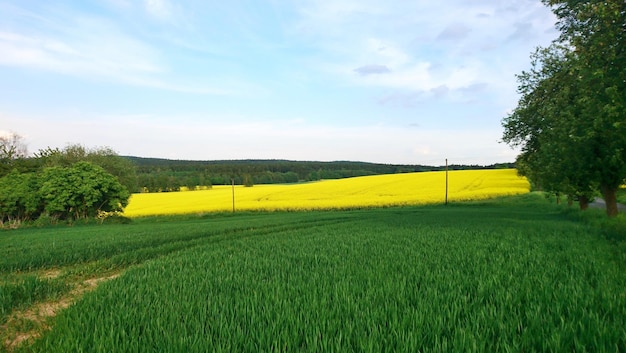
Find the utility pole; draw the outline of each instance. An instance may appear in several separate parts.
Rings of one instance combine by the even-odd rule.
[[[445,205],[449,204],[448,203],[448,160],[446,157],[445,164],[446,182],[445,201]]]
[[[234,182],[234,178],[231,178],[232,192],[232,212],[235,213],[235,192],[234,187],[235,183]]]

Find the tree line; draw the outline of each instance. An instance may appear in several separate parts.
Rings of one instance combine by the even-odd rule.
[[[543,0],[544,4],[550,7],[558,19],[557,26],[561,34],[549,47],[537,49],[531,56],[531,69],[518,75],[520,99],[516,108],[502,121],[504,129],[503,140],[513,146],[522,148],[516,162],[518,171],[529,179],[535,188],[566,196],[579,201],[581,209],[585,209],[594,195],[602,195],[606,202],[607,216],[616,216],[618,211],[616,194],[619,187],[626,181],[626,2],[622,0],[599,1],[559,0]]]
[[[78,144],[70,144],[63,148],[49,148],[42,149],[29,156],[21,136],[14,133],[7,136],[0,136],[0,226],[14,226],[25,222],[54,223],[60,221],[73,222],[78,220],[119,214],[128,203],[131,192],[163,192],[178,191],[184,188],[190,190],[234,183],[238,185],[252,186],[258,184],[292,183],[373,175],[444,170],[445,166],[399,165],[344,161],[328,162],[272,160],[190,161],[120,156],[108,147],[88,148]],[[504,163],[487,166],[469,165],[450,165],[448,169],[512,168],[512,164]]]
[[[436,171],[443,170],[446,166],[405,165],[346,161],[323,162],[315,161],[267,160],[227,160],[205,161],[175,160],[152,158],[126,157],[135,164],[139,188],[137,191],[151,192],[178,191],[183,187],[192,190],[199,187],[210,187],[214,185],[230,185],[233,181],[236,185],[277,184],[316,181],[327,179],[337,179],[361,176],[413,172]],[[514,168],[513,163],[502,163],[485,166],[475,165],[449,165],[450,170],[474,169]]]

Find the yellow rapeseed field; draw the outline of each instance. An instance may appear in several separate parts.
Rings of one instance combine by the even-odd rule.
[[[266,185],[256,185],[252,187],[234,186],[235,210],[302,210],[359,208],[363,207],[443,203],[445,198],[445,172],[412,173],[370,176],[296,184]],[[207,190],[161,193],[149,193],[133,194],[124,214],[130,217],[157,215],[230,211],[233,207],[233,190],[231,186],[215,186],[211,189]],[[529,185],[526,179],[518,177],[514,169],[502,169],[498,170],[481,170],[449,171],[448,201],[478,200],[498,196],[525,193],[529,191]]]

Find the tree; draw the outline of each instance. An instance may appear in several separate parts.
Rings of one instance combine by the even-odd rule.
[[[533,56],[532,69],[518,76],[520,97],[517,108],[502,122],[505,129],[503,141],[522,148],[522,153],[518,158],[523,172],[547,190],[579,196],[582,209],[595,191],[599,189],[607,203],[607,215],[613,216],[617,215],[616,191],[626,177],[626,80],[624,44],[624,30],[626,26],[626,6],[624,1],[543,0],[545,4],[552,6],[559,20],[558,27],[561,31],[561,36],[550,48],[538,49]]]
[[[607,214],[612,217],[618,214],[616,192],[626,177],[626,55],[625,47],[626,17],[626,2],[620,0],[602,1],[558,0],[545,0],[547,4],[554,6],[554,11],[559,20],[558,26],[562,34],[560,40],[571,45],[579,61],[577,66],[580,85],[581,116],[586,118],[585,124],[587,132],[582,139],[589,148],[586,160],[597,179],[598,186],[607,204]]]
[[[130,191],[138,191],[138,185],[135,165],[129,159],[119,156],[115,151],[108,147],[102,147],[89,149],[82,145],[78,144],[71,144],[62,149],[56,148],[53,149],[49,147],[40,151],[35,154],[41,161],[44,166],[49,167],[57,166],[64,167],[68,167],[80,161],[85,161],[90,162],[101,167],[117,178],[119,182],[123,185]]]
[[[69,167],[50,167],[45,169],[42,176],[43,180],[40,190],[44,204],[44,211],[54,218],[72,220],[97,216],[101,212],[121,212],[128,203],[130,193],[115,177],[100,167],[88,162],[80,161]]]
[[[254,186],[254,182],[252,176],[248,173],[244,173],[243,176],[243,182],[242,182],[245,187],[252,187]]]
[[[15,133],[11,133],[6,135],[0,135],[0,176],[5,175],[15,168],[15,161],[21,159],[26,158],[27,154],[27,148],[21,136]]]
[[[15,169],[8,174],[0,179],[0,224],[5,222],[14,223],[19,223],[30,220],[36,219],[40,214],[43,208],[42,201],[39,192],[40,180],[35,173],[20,173]]]

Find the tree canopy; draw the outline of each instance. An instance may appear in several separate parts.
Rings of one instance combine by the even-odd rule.
[[[43,200],[44,211],[54,218],[65,219],[77,219],[95,217],[101,212],[121,212],[128,203],[130,194],[126,188],[120,184],[114,176],[106,172],[103,168],[85,161],[80,161],[69,167],[51,167],[44,170],[40,189],[40,193]]]
[[[108,147],[88,148],[79,144],[69,144],[62,149],[49,147],[38,151],[35,156],[43,167],[68,167],[80,161],[86,161],[101,167],[109,173],[117,178],[119,182],[123,185],[130,191],[135,191],[137,188],[137,178],[135,165],[127,158],[119,156],[115,151]]]
[[[522,148],[517,160],[520,173],[530,178],[534,184],[546,190],[578,197],[583,209],[589,198],[599,191],[605,199],[609,217],[618,214],[616,192],[626,177],[626,56],[624,51],[626,24],[626,1],[615,1],[543,0],[546,5],[551,6],[558,19],[557,27],[562,33],[549,48],[539,48],[532,56],[531,69],[518,75],[520,99],[517,106],[511,114],[503,120],[504,133],[503,140],[511,145]]]
[[[81,161],[67,167],[47,167],[40,173],[19,173],[16,169],[0,179],[0,223],[18,224],[25,221],[34,220],[42,216],[54,221],[58,220],[73,221],[97,216],[103,212],[121,212],[128,203],[130,194],[126,188],[112,175],[100,167],[89,162]]]
[[[25,221],[46,219],[53,222],[60,220],[71,222],[75,220],[94,217],[104,213],[113,213],[122,211],[127,204],[130,196],[129,187],[136,187],[135,166],[127,159],[119,156],[109,148],[88,149],[80,145],[69,145],[63,149],[53,148],[42,149],[32,157],[28,157],[25,145],[19,135],[13,134],[8,137],[0,138],[0,226],[8,225],[14,227]]]

